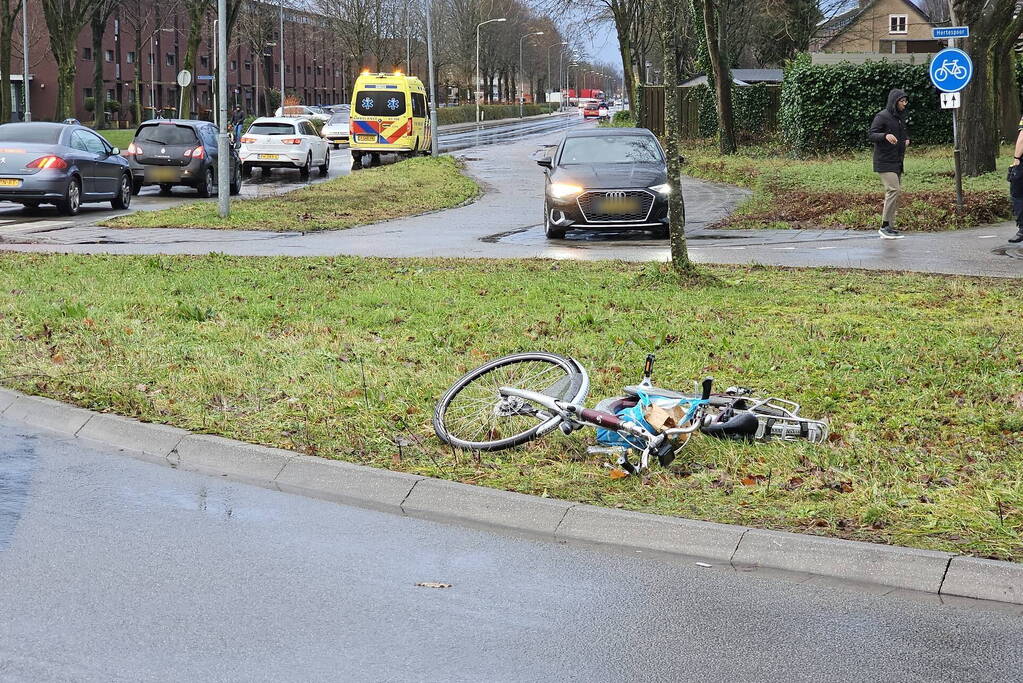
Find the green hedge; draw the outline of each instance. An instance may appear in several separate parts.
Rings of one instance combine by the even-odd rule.
[[[442,107],[437,109],[438,125],[473,122],[475,118],[475,105],[468,104],[449,107]],[[484,121],[518,117],[519,113],[518,105],[512,104],[505,105],[482,105]],[[530,116],[549,113],[557,110],[557,105],[551,105],[525,104],[523,108],[523,116]]]
[[[771,86],[763,83],[746,86],[733,86],[732,91],[733,116],[737,133],[744,139],[758,139],[773,131],[775,118],[772,114],[772,97]],[[686,96],[695,99],[699,104],[699,137],[716,137],[718,130],[718,124],[714,91],[707,85],[700,85],[689,88]]]
[[[802,55],[786,70],[781,99],[780,123],[783,138],[799,156],[861,148],[869,144],[867,132],[874,116],[885,106],[889,92],[893,87],[905,90],[910,101],[907,120],[910,136],[914,143],[948,144],[952,139],[951,111],[941,109],[938,91],[930,83],[927,66],[881,61],[861,64],[811,65],[808,55]]]

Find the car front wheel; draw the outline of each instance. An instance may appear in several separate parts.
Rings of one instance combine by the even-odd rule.
[[[79,213],[81,206],[81,181],[76,177],[72,177],[69,181],[68,185],[65,191],[64,197],[56,202],[56,207],[61,214],[69,216],[73,216]]]
[[[127,210],[130,206],[131,200],[133,193],[133,183],[131,178],[127,173],[121,176],[118,194],[111,201],[112,208],[118,210]]]
[[[549,239],[564,239],[566,234],[566,229],[554,227],[550,219],[550,210],[545,201],[544,208],[544,229],[545,237]]]

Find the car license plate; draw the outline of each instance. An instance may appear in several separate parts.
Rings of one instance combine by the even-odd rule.
[[[280,158],[278,154],[258,154],[257,157],[260,160],[276,160]]]
[[[357,142],[364,143],[375,143],[377,140],[376,136],[368,135],[357,135],[356,138]]]
[[[150,179],[157,182],[171,181],[175,181],[179,179],[179,174],[176,168],[158,167],[152,167],[149,171]]]
[[[598,204],[598,212],[608,214],[620,214],[637,213],[640,209],[640,202],[634,198],[609,198],[601,200]]]
[[[19,187],[22,182],[20,179],[12,178],[0,178],[0,187]]]

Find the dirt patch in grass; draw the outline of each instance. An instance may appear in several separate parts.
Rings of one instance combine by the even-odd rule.
[[[219,218],[216,202],[192,202],[161,211],[141,211],[108,220],[103,225],[118,228],[193,228],[306,232],[343,229],[374,222],[404,217],[454,207],[477,196],[481,190],[476,182],[463,173],[460,165],[450,156],[418,158],[358,172],[273,197],[232,201],[231,215],[226,219]]]
[[[711,267],[704,278],[681,282],[662,264],[509,261],[45,255],[0,253],[0,383],[90,408],[325,457],[573,501],[723,522],[1023,560],[1023,326],[1019,324],[1020,283],[1010,280],[758,267]],[[436,441],[430,424],[434,402],[457,377],[492,357],[535,348],[576,356],[591,372],[590,405],[638,381],[646,352],[657,352],[656,383],[686,389],[699,377],[712,374],[721,386],[744,385],[802,403],[806,415],[830,420],[835,437],[829,445],[728,443],[695,437],[671,467],[620,482],[609,479],[601,457],[586,453],[593,433],[553,434],[523,448],[478,456],[451,452]]]
[[[776,228],[825,228],[863,230],[877,230],[884,198],[879,179],[872,171],[869,152],[806,160],[789,159],[778,148],[753,148],[740,150],[740,154],[724,157],[699,143],[687,153],[686,173],[695,177],[751,188],[755,193],[734,213],[714,227],[738,229]],[[898,228],[911,231],[936,232],[965,228],[1012,218],[1003,170],[964,180],[964,212],[956,211],[950,155],[943,148],[911,148],[903,179],[904,191],[898,216]]]

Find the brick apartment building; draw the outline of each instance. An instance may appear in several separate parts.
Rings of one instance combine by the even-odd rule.
[[[178,107],[180,90],[175,79],[184,62],[189,25],[187,14],[178,2],[169,9],[158,0],[145,0],[151,16],[142,31],[140,55],[135,52],[135,30],[119,6],[110,17],[99,54],[93,54],[91,30],[87,25],[79,36],[75,93],[77,118],[87,122],[94,117],[85,107],[85,99],[93,96],[95,59],[103,62],[105,98],[120,103],[120,111],[109,114],[111,125],[134,125],[135,97],[133,83],[138,69],[144,118],[152,115],[152,107],[170,117]],[[285,10],[284,19],[285,92],[299,98],[303,104],[332,104],[348,101],[349,87],[360,63],[352,54],[345,59],[335,37],[330,34],[320,16]],[[264,47],[263,70],[258,71],[259,58],[241,35],[235,35],[230,44],[227,69],[229,106],[239,104],[250,114],[256,113],[257,90],[279,90],[281,65],[279,35],[272,38],[276,45]],[[30,36],[30,93],[33,120],[53,120],[57,95],[57,69],[47,34]],[[211,79],[216,61],[213,42],[214,14],[206,19],[194,69],[192,111],[203,117],[214,108],[215,81]],[[20,30],[13,50],[11,80],[16,112],[23,112]],[[28,2],[30,27],[46,32],[40,2]],[[268,67],[273,79],[266,84]]]

